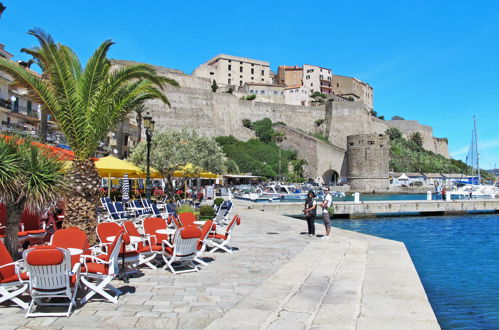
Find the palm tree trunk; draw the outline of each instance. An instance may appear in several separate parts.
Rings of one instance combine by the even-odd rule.
[[[48,114],[46,110],[42,107],[41,111],[40,124],[40,138],[41,142],[46,142],[47,138],[47,131],[48,131],[47,127],[48,123],[47,124],[48,118]]]
[[[122,119],[119,124],[116,131],[116,137],[117,145],[116,149],[118,150],[118,158],[122,159],[124,156],[123,148],[124,140],[124,119]]]
[[[20,259],[18,239],[18,234],[21,215],[24,210],[24,203],[7,203],[7,213],[8,217],[6,225],[5,238],[4,242],[7,249],[15,261],[16,260]]]
[[[70,187],[70,193],[67,198],[65,215],[64,220],[64,228],[75,227],[82,229],[86,232],[91,246],[97,242],[95,232],[97,224],[97,214],[96,210],[99,196],[98,194],[101,180],[98,174],[97,170],[93,161],[89,159],[87,160],[74,160],[70,169],[67,173],[68,179],[68,183]]]
[[[137,144],[141,142],[142,126],[142,113],[138,111],[136,121],[137,121],[138,131],[139,132]]]

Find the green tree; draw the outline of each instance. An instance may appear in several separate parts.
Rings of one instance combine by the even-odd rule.
[[[62,199],[66,188],[64,177],[61,171],[64,164],[52,156],[32,144],[28,141],[24,141],[14,137],[0,137],[0,199],[5,203],[8,216],[6,226],[5,244],[11,255],[18,259],[18,234],[21,215],[25,209],[34,213],[40,212],[48,209],[51,204]]]
[[[390,140],[397,140],[401,138],[402,138],[402,134],[400,130],[392,127],[393,128],[390,128],[384,133],[389,135]]]
[[[94,53],[83,68],[77,56],[70,47],[60,44],[56,44],[50,35],[39,29],[35,29],[27,32],[38,40],[40,46],[22,50],[37,59],[46,79],[41,78],[32,72],[6,59],[0,58],[0,69],[12,76],[19,85],[27,88],[36,102],[41,103],[57,123],[75,155],[72,165],[66,175],[72,192],[66,198],[66,209],[65,226],[75,226],[87,231],[91,244],[95,242],[95,228],[97,224],[96,208],[100,183],[100,178],[91,158],[94,154],[103,138],[111,131],[124,116],[148,99],[160,99],[163,103],[170,104],[161,91],[161,84],[166,83],[179,86],[174,80],[159,76],[152,67],[142,64],[126,65],[111,70],[112,64],[106,54],[113,43],[109,40],[103,42]]]
[[[218,87],[216,80],[213,80],[211,87],[212,92],[216,93],[215,92],[217,91]]]
[[[264,118],[264,119],[257,121],[253,122],[253,128],[255,132],[255,134],[262,142],[267,143],[271,142],[274,131],[272,127],[272,121],[268,118]]]
[[[202,170],[208,171],[219,174],[226,172],[226,157],[220,145],[214,140],[200,135],[194,131],[187,131],[166,131],[153,135],[151,143],[151,166],[158,170],[166,179],[167,194],[169,198],[173,198],[175,193],[175,187],[173,184],[173,172],[190,163],[195,171],[190,175],[194,175]],[[146,156],[147,150],[146,143],[142,142],[135,147],[130,158],[132,162],[143,168],[146,168]]]
[[[327,95],[322,93],[319,91],[314,91],[310,96],[310,97],[312,100],[312,102],[319,104],[324,104],[327,97]]]
[[[251,120],[249,119],[243,119],[242,121],[243,127],[250,128],[248,129],[253,129],[253,124]]]
[[[423,148],[423,139],[421,133],[417,132],[416,132],[411,135],[410,140],[411,141],[420,148]]]
[[[254,100],[256,99],[256,95],[254,94],[249,94],[251,95],[247,95],[245,98],[245,100],[251,100],[249,101]]]

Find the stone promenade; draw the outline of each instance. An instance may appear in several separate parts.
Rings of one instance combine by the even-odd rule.
[[[49,317],[24,319],[24,312],[17,308],[0,305],[0,328],[11,329],[130,328],[203,329],[435,329],[439,327],[408,253],[402,243],[382,239],[333,228],[333,238],[325,240],[300,234],[306,227],[304,221],[254,210],[236,210],[241,216],[243,224],[235,229],[232,244],[235,253],[206,253],[206,259],[210,263],[198,272],[174,275],[166,271],[143,269],[143,276],[131,279],[129,284],[115,281],[114,285],[126,292],[115,305],[95,298],[75,311],[69,318],[57,318]],[[324,230],[317,226],[318,234]]]

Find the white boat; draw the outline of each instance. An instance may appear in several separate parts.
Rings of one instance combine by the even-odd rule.
[[[278,197],[282,200],[305,200],[307,197],[307,193],[296,192],[300,190],[294,186],[290,185],[269,185],[264,188],[263,194]]]

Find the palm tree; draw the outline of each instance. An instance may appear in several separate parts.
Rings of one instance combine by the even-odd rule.
[[[18,257],[18,234],[21,215],[26,208],[34,214],[45,210],[52,204],[62,199],[64,195],[66,185],[61,170],[64,164],[60,161],[27,141],[11,138],[2,137],[0,141],[0,199],[6,204],[8,216],[6,228],[5,244],[11,255]]]
[[[66,200],[65,226],[76,226],[86,231],[92,244],[95,242],[95,229],[97,222],[96,209],[100,179],[94,163],[91,159],[98,147],[100,142],[117,124],[124,116],[146,100],[155,99],[168,103],[166,96],[161,92],[161,86],[164,82],[178,87],[176,80],[160,77],[153,68],[144,64],[135,64],[112,68],[112,63],[107,57],[107,53],[113,42],[109,40],[104,41],[97,49],[83,68],[76,54],[67,46],[55,43],[50,35],[39,29],[34,29],[27,32],[38,40],[40,46],[22,50],[33,56],[38,62],[47,79],[43,79],[13,62],[0,58],[0,68],[12,76],[18,84],[27,88],[33,98],[44,106],[65,136],[68,144],[76,156],[66,175],[71,191]]]
[[[137,143],[139,143],[141,142],[142,132],[142,126],[143,114],[145,110],[145,106],[142,104],[140,105],[134,109],[134,111],[136,114],[136,120],[139,134]]]

